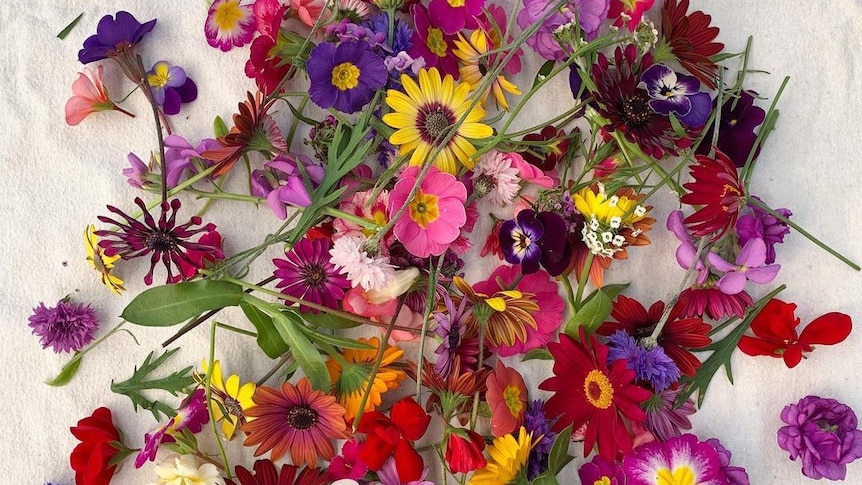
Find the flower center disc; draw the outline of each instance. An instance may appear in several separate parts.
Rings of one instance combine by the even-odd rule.
[[[426,39],[426,45],[430,51],[439,57],[445,57],[448,47],[443,35],[443,30],[432,27],[428,29]]]
[[[415,197],[409,206],[411,219],[422,228],[426,229],[428,225],[436,220],[439,216],[438,197],[432,194],[426,194],[420,189]]]
[[[657,474],[657,485],[695,485],[695,475],[691,468],[687,466],[678,466],[672,470],[665,468],[660,469]]]
[[[332,75],[331,80],[332,84],[340,90],[344,91],[355,88],[357,86],[360,75],[360,70],[356,65],[349,62],[345,62],[334,67],[332,71]]]
[[[584,382],[584,392],[587,400],[595,407],[601,409],[608,409],[611,405],[614,392],[612,384],[606,375],[597,369],[593,369],[587,375]]]
[[[146,247],[157,252],[172,252],[176,247],[176,240],[174,236],[168,233],[162,232],[152,232],[146,236],[145,243]]]
[[[430,144],[434,143],[444,137],[449,128],[456,122],[455,118],[453,114],[450,110],[438,103],[434,103],[429,106],[426,106],[421,109],[417,120],[418,127],[424,141]]]
[[[221,31],[232,30],[237,23],[243,18],[243,13],[239,6],[239,1],[228,1],[218,6],[213,19]]]
[[[633,96],[623,100],[618,108],[619,115],[628,126],[633,127],[641,127],[647,124],[653,114],[648,102],[648,95],[639,92]]]
[[[287,412],[287,421],[290,426],[296,429],[305,430],[312,428],[318,422],[318,416],[317,412],[307,405],[297,405],[290,408]]]

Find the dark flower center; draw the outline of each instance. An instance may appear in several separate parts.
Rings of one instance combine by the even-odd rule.
[[[157,252],[171,252],[175,250],[177,246],[177,239],[173,234],[161,231],[155,231],[150,233],[146,236],[145,243],[146,247]]]
[[[288,410],[286,418],[289,425],[295,429],[304,430],[312,428],[318,422],[318,413],[308,405],[302,404],[300,405],[295,405]]]
[[[451,352],[458,348],[460,341],[460,326],[457,321],[453,323],[450,330],[448,336],[448,345]]]
[[[243,414],[242,408],[239,402],[233,397],[227,396],[223,400],[224,407],[228,414],[233,416],[238,417],[242,420]]]
[[[649,99],[648,95],[644,92],[636,92],[633,96],[625,98],[619,104],[617,110],[620,117],[627,126],[634,128],[639,128],[647,125],[653,113],[648,103]]]
[[[439,103],[436,102],[426,106],[420,111],[417,121],[418,126],[423,138],[427,142],[433,142],[445,136],[448,130],[456,121],[454,115],[451,110]]]
[[[481,75],[484,77],[487,74],[488,70],[488,61],[484,58],[483,58],[478,61],[477,66]]]
[[[301,274],[306,284],[313,287],[322,287],[327,281],[327,273],[321,265],[317,264],[309,264],[301,269]]]

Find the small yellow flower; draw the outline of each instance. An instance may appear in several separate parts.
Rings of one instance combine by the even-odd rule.
[[[332,394],[336,396],[337,400],[346,410],[345,419],[350,420],[358,414],[363,394],[368,386],[368,380],[380,346],[380,340],[376,337],[369,339],[359,338],[358,341],[374,347],[373,349],[343,349],[340,360],[332,359],[328,360],[326,364],[332,384]],[[370,394],[365,404],[363,412],[372,411],[381,404],[381,394],[398,387],[401,381],[407,379],[404,371],[391,365],[402,358],[404,351],[395,346],[387,346],[377,374],[373,376],[373,382]],[[339,360],[344,361],[347,365],[343,367]]]
[[[527,462],[533,445],[532,435],[522,425],[517,439],[511,434],[496,438],[488,449],[489,459],[486,467],[476,471],[467,485],[492,485],[507,484],[511,482],[520,474]]]
[[[456,48],[452,51],[461,61],[459,72],[460,79],[470,85],[472,89],[476,89],[483,80],[492,64],[492,58],[488,54],[490,49],[488,35],[480,29],[473,31],[468,42],[459,32],[458,37],[454,42]],[[493,93],[498,106],[506,111],[509,107],[505,92],[515,95],[521,95],[519,88],[500,73],[489,87],[482,95],[481,101],[484,106],[489,93]]]
[[[238,375],[231,375],[225,382],[220,365],[220,361],[216,360],[213,365],[211,379],[211,404],[213,408],[213,416],[216,422],[222,421],[222,432],[229,441],[234,438],[237,427],[244,423],[246,419],[244,412],[256,405],[252,398],[256,389],[256,385],[250,382],[240,385],[240,379]],[[206,360],[202,360],[203,375],[196,374],[196,379],[200,382],[204,382],[208,367]]]
[[[98,238],[94,233],[95,229],[93,225],[89,225],[85,230],[83,235],[87,254],[87,261],[101,276],[102,283],[110,289],[115,294],[120,295],[122,291],[125,291],[122,280],[110,273],[114,263],[121,258],[119,255],[109,256],[105,255],[102,249],[98,245]]]

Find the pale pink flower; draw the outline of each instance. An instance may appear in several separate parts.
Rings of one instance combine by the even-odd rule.
[[[477,182],[490,184],[490,190],[486,196],[494,205],[503,206],[510,204],[520,189],[520,183],[519,170],[513,164],[514,159],[519,158],[523,161],[522,157],[516,153],[508,153],[492,150],[481,157],[474,170],[473,180]]]
[[[290,0],[290,6],[302,22],[312,28],[324,12],[327,3],[326,0]]]
[[[376,290],[381,290],[395,278],[395,268],[389,263],[388,258],[379,255],[373,258],[369,256],[365,247],[366,238],[362,236],[356,237],[342,237],[336,240],[330,252],[330,260],[341,274],[346,274],[353,288],[360,287],[367,291]]]
[[[73,96],[67,102],[65,108],[65,118],[68,125],[73,126],[78,124],[85,118],[94,112],[116,110],[133,117],[134,115],[114,104],[108,94],[103,82],[103,65],[98,65],[95,73],[86,66],[72,85]]]

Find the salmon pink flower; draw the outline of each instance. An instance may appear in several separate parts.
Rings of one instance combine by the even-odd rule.
[[[799,364],[804,355],[814,349],[813,345],[833,345],[844,341],[849,335],[852,329],[852,321],[848,315],[835,312],[828,313],[815,319],[802,330],[801,334],[796,332],[801,320],[794,315],[796,304],[784,302],[773,298],[765,305],[752,322],[750,327],[756,337],[742,336],[739,342],[739,349],[746,354],[754,356],[763,355],[783,358],[786,365],[791,369]]]
[[[466,187],[452,175],[440,171],[434,166],[419,183],[419,189],[414,197],[408,202],[407,198],[417,181],[419,167],[410,167],[402,173],[401,177],[390,194],[389,205],[389,212],[395,214],[402,206],[407,206],[407,210],[394,227],[394,234],[409,252],[421,258],[442,254],[460,234],[460,228],[466,224],[466,210],[464,205],[467,197]]]
[[[256,28],[256,18],[253,12],[252,5],[241,5],[241,0],[215,0],[209,8],[205,25],[205,32],[208,44],[225,52],[235,47],[241,47],[252,41]]]
[[[527,398],[527,389],[523,378],[517,370],[506,366],[498,360],[495,368],[488,377],[486,381],[486,398],[492,414],[491,420],[492,434],[496,437],[501,437],[512,432],[520,427],[523,421],[526,410]]]
[[[78,124],[85,118],[94,112],[116,110],[134,118],[133,114],[119,107],[111,100],[103,82],[103,65],[98,65],[95,73],[86,66],[72,85],[73,96],[67,102],[65,108],[65,118],[68,125],[73,126]]]
[[[327,0],[290,0],[290,8],[297,13],[296,14],[301,21],[309,27],[313,27],[320,17],[325,13],[329,12],[326,8]]]

